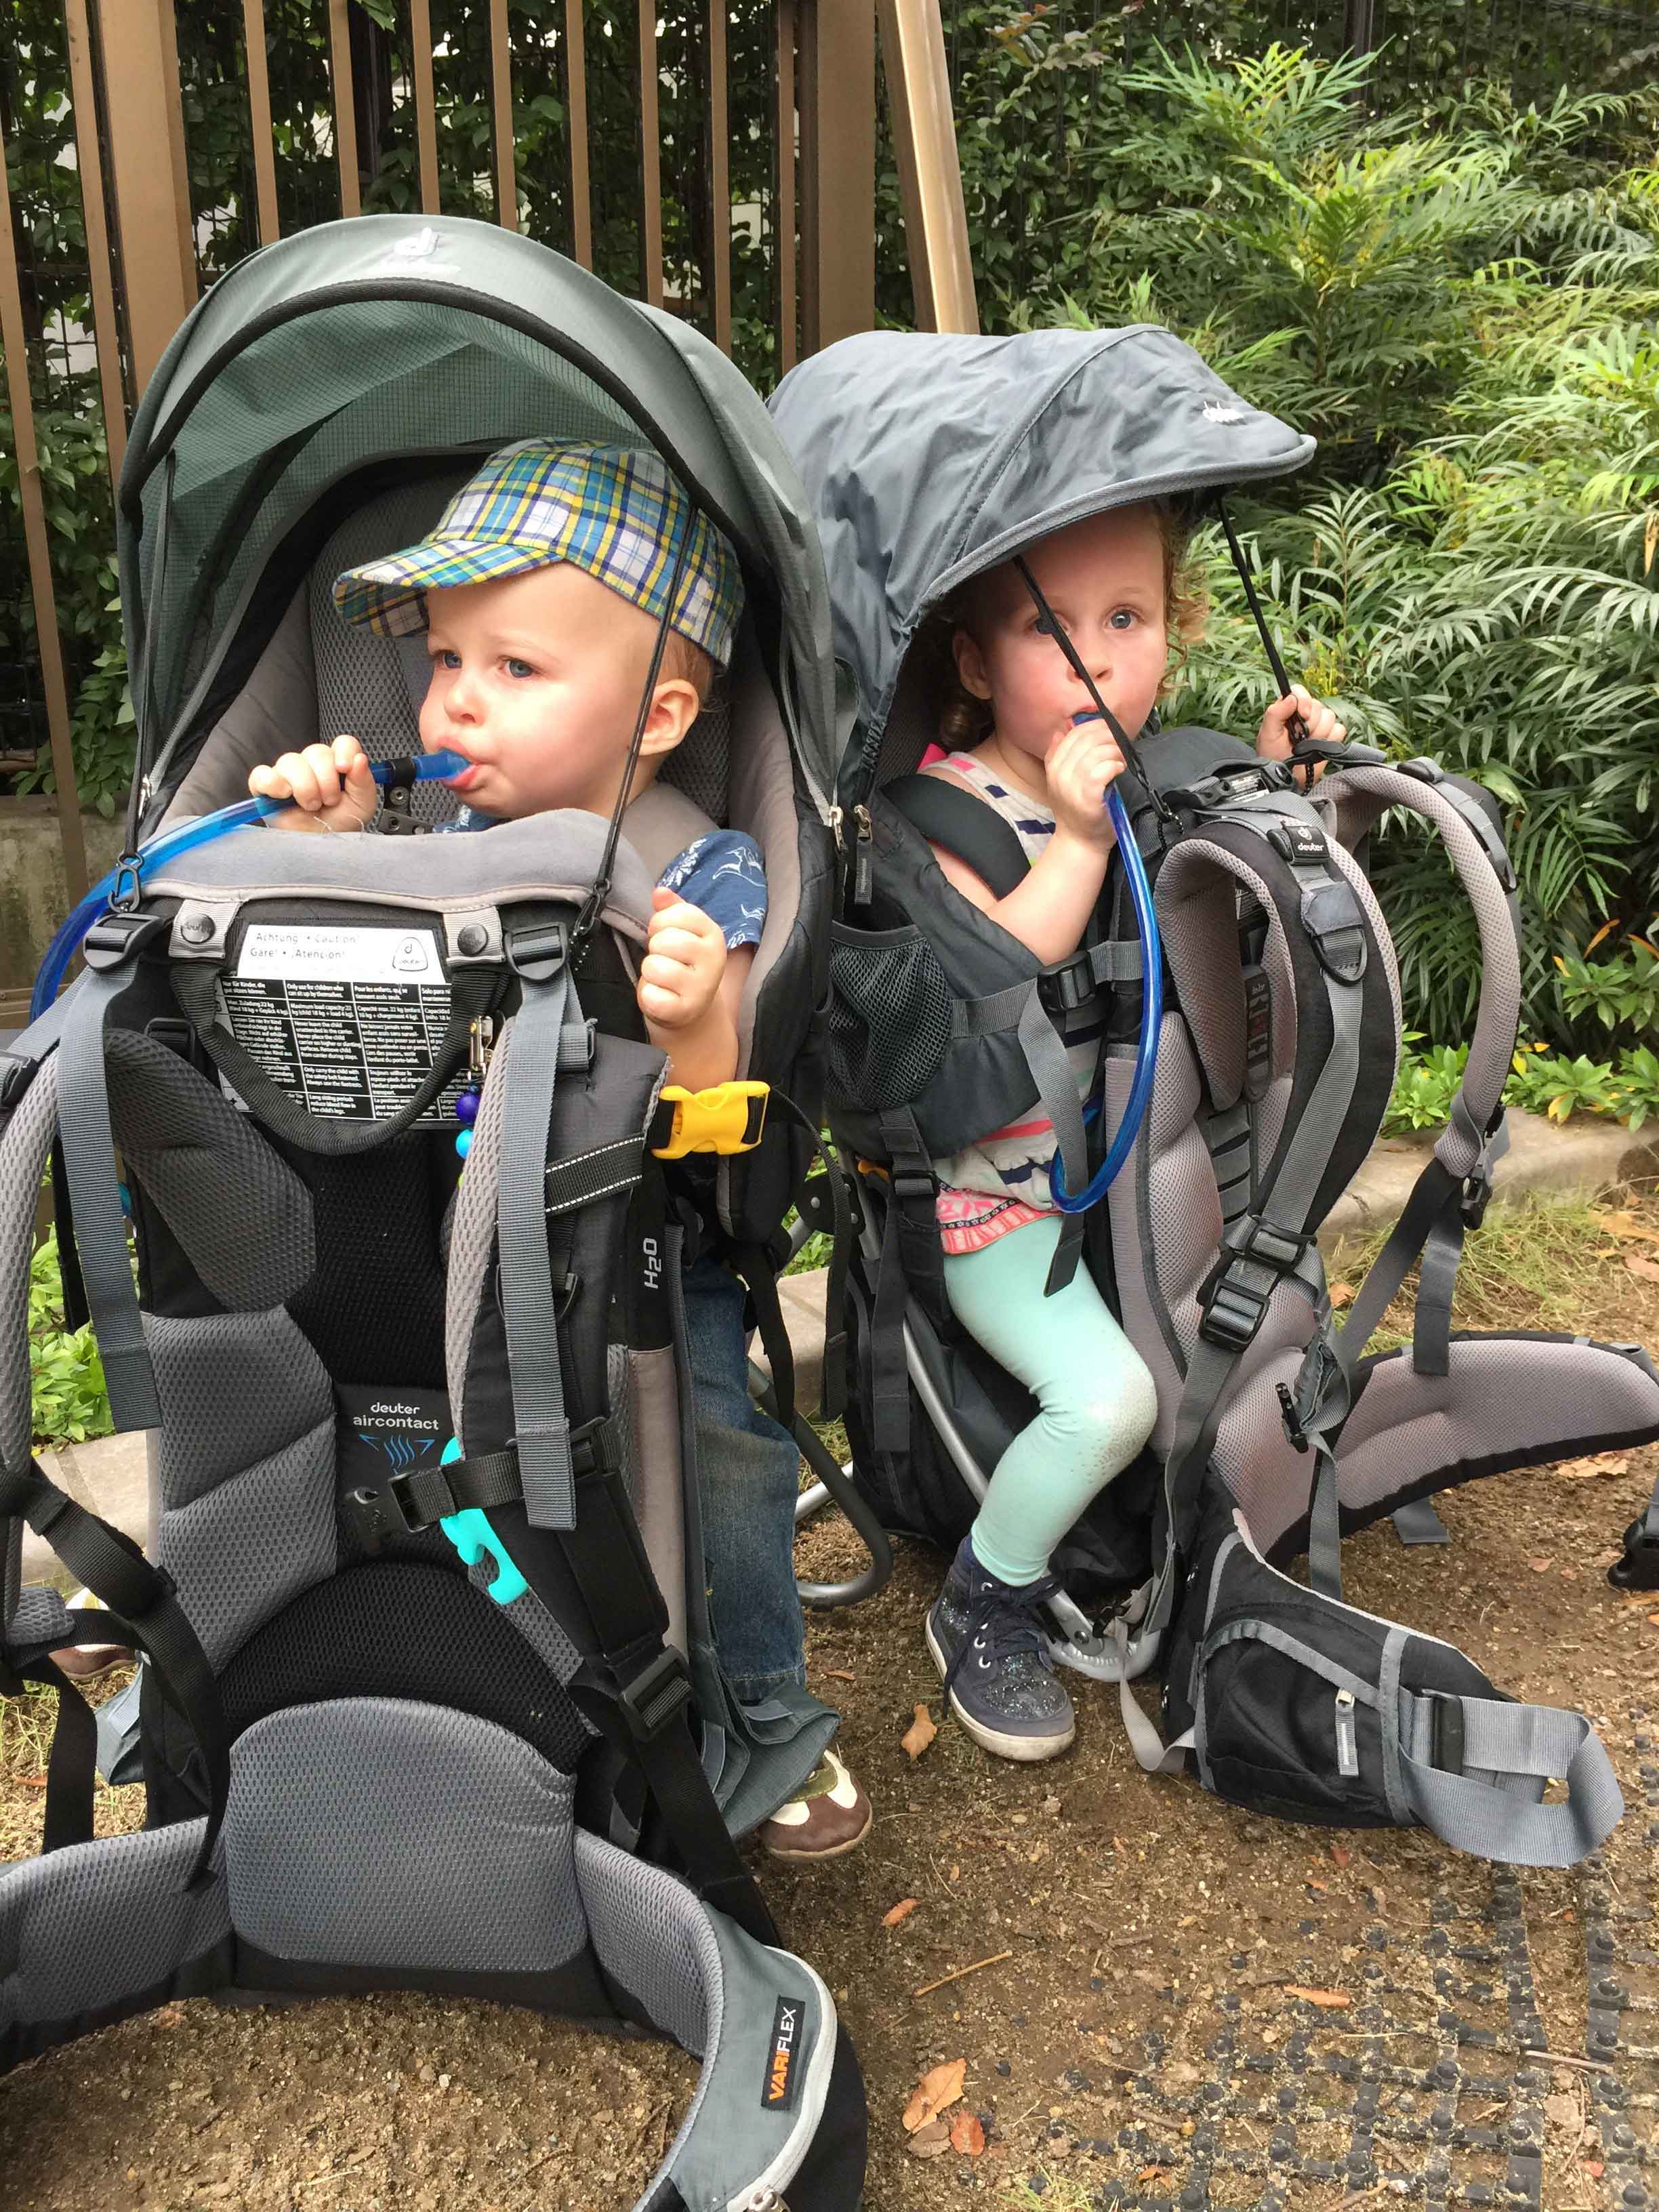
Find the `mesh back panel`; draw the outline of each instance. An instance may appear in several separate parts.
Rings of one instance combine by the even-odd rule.
[[[589,1736],[573,1704],[497,1606],[457,1571],[438,1566],[382,1562],[347,1570],[306,1592],[246,1642],[225,1668],[221,1686],[228,1719],[234,1736],[282,1707],[327,1700],[388,1697],[455,1708],[517,1735],[562,1771],[572,1771]]]
[[[562,1966],[585,1948],[586,1929],[572,1862],[572,1781],[510,1733],[447,1708],[366,1698],[274,1712],[234,1744],[223,1842],[233,1924],[242,1937],[280,1958],[408,1970],[532,1972]]]
[[[315,1196],[316,1272],[289,1309],[337,1382],[380,1382],[392,1376],[410,1385],[443,1388],[444,1274],[438,1254],[438,1231],[446,1191],[429,1173],[435,1160],[447,1178],[454,1158],[448,1136],[410,1130],[369,1151],[342,1159],[290,1152]]]
[[[168,1509],[185,1506],[254,1463],[282,1449],[332,1415],[334,1400],[326,1372],[287,1313],[278,1308],[266,1313],[181,1319],[153,1315],[145,1317],[146,1334],[166,1419],[157,1449],[161,1502]]]
[[[0,2024],[64,2020],[158,1984],[183,1961],[200,1957],[226,1936],[229,1926],[224,1882],[216,1877],[194,1893],[185,1886],[204,1832],[202,1820],[193,1820],[66,1848],[8,1868],[0,1878]]]
[[[639,2002],[649,2017],[695,2056],[702,2057],[718,2042],[724,2001],[724,1980],[718,1944],[705,1907],[685,1883],[658,1867],[644,1863],[582,1829],[575,1836],[575,1870],[589,1923],[590,1940],[607,1973]]]
[[[203,1282],[222,1304],[240,1310],[275,1307],[306,1281],[315,1264],[310,1196],[267,1143],[256,1126],[182,1057],[155,1038],[112,1027],[106,1035],[110,1109],[115,1142],[137,1182],[152,1198]]]
[[[30,1265],[41,1178],[55,1126],[57,1063],[54,1058],[40,1071],[0,1139],[0,1456],[9,1471],[20,1472],[27,1466],[32,1433],[32,1408],[27,1308]]]
[[[288,1448],[258,1462],[191,1504],[161,1514],[157,1537],[157,1558],[176,1583],[180,1600],[211,1664],[219,1668],[245,1638],[305,1589],[333,1573],[337,1559],[334,1524],[335,1423],[331,1411],[323,1422]]]

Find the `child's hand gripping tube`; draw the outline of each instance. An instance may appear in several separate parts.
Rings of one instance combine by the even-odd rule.
[[[1057,1208],[1070,1214],[1084,1212],[1101,1200],[1129,1155],[1151,1097],[1163,1012],[1161,945],[1147,873],[1121,797],[1115,786],[1107,787],[1104,802],[1127,879],[1142,950],[1142,1009],[1135,1066],[1124,1114],[1103,1161],[1079,1193],[1065,1190],[1062,1164],[1057,1153],[1050,1161],[1050,1189]],[[1101,718],[1090,711],[1073,717],[1074,724]]]
[[[29,1020],[36,1019],[54,1002],[70,958],[95,921],[118,900],[124,908],[137,903],[146,872],[239,828],[252,825],[292,805],[291,801],[252,796],[153,837],[134,855],[124,857],[77,904],[52,940],[37,975],[31,999]],[[443,779],[459,775],[468,764],[459,754],[446,750],[373,764],[370,774],[379,786]]]

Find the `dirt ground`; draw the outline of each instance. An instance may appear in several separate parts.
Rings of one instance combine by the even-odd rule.
[[[1659,1470],[1653,1448],[1566,1473],[1550,1468],[1490,1480],[1442,1500],[1450,1547],[1405,1550],[1385,1524],[1346,1547],[1352,1601],[1454,1640],[1516,1695],[1588,1710],[1619,1768],[1629,1809],[1599,1863],[1574,1873],[1498,1873],[1415,1832],[1288,1828],[1221,1805],[1189,1782],[1145,1778],[1126,1747],[1112,1691],[1078,1684],[1079,1740],[1065,1759],[1030,1771],[987,1762],[951,1723],[915,1763],[899,1744],[916,1704],[940,1705],[919,1630],[941,1562],[908,1547],[878,1601],[811,1623],[812,1685],[845,1715],[842,1743],[878,1808],[865,1850],[811,1875],[768,1867],[765,1885],[784,1934],[829,1980],[860,2052],[872,2110],[868,2212],[934,2212],[969,2197],[1035,2212],[1138,2206],[1328,2212],[1340,2203],[1531,2204],[1547,2212],[1628,2212],[1659,2199],[1659,1597],[1612,1590],[1604,1571]],[[249,2013],[194,2001],[118,2026],[21,2070],[0,2087],[0,2204],[20,2212],[244,2204],[258,2212],[612,2211],[634,2201],[673,2134],[696,2070],[670,2048],[573,2035],[530,2014],[397,1996]],[[1659,1207],[1647,1203],[1578,1297],[1578,1327],[1659,1345],[1659,1284],[1621,1263],[1659,1252]],[[959,2057],[986,2148],[916,2157],[900,2116],[921,2075]],[[0,1854],[33,1849],[40,1801],[14,1752],[0,1789]],[[803,1538],[803,1566],[844,1572],[856,1553],[845,1528],[826,1523]],[[131,1825],[137,1791],[109,1794],[100,1824]],[[1595,2043],[1595,2024],[1618,2019],[1616,2045]]]

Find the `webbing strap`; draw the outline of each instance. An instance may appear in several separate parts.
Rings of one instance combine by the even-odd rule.
[[[217,1840],[229,1787],[229,1735],[216,1680],[167,1573],[148,1559],[125,1534],[66,1496],[33,1461],[27,1473],[0,1474],[0,1514],[19,1514],[47,1541],[64,1565],[107,1607],[133,1640],[154,1662],[160,1688],[191,1731],[200,1751],[210,1797],[203,1837],[190,1880],[193,1887],[206,1877]]]
[[[558,954],[536,964],[552,972],[522,975],[522,1005],[513,1024],[514,1042],[503,1070],[502,1133],[496,1205],[500,1284],[515,1429],[526,1516],[532,1526],[568,1530],[574,1525],[574,1489],[545,1212],[547,1148],[560,1055],[561,1035],[574,998],[561,934]]]
[[[118,970],[109,973],[88,971],[76,993],[58,1048],[58,1115],[70,1194],[80,1267],[107,1384],[112,1422],[118,1431],[158,1427],[162,1416],[132,1277],[115,1163],[104,1050],[104,1026],[110,1004],[125,989],[131,976]]]
[[[1081,1099],[1064,1044],[1054,1026],[1036,985],[1031,985],[1019,1016],[1017,1034],[1038,1095],[1039,1112],[1052,1123],[1066,1192],[1082,1192],[1088,1181],[1088,1158]],[[1064,1213],[1043,1293],[1050,1297],[1071,1283],[1082,1252],[1086,1220],[1083,1213]]]
[[[1454,1848],[1506,1864],[1562,1868],[1578,1864],[1603,1842],[1623,1814],[1623,1797],[1606,1750],[1583,1715],[1557,1709],[1474,1698],[1414,1693],[1402,1689],[1399,1694],[1401,1767],[1403,1791],[1415,1816]],[[1433,1764],[1436,1744],[1443,1741],[1448,1713],[1461,1740],[1460,1771]],[[1566,1801],[1546,1805],[1539,1802],[1551,1777],[1565,1781]]]

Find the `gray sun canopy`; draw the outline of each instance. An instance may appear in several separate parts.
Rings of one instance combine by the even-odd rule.
[[[1099,331],[1048,330],[1003,337],[878,332],[848,338],[803,362],[784,380],[769,404],[784,441],[809,489],[830,582],[837,656],[857,677],[858,731],[838,766],[838,799],[850,807],[876,783],[914,767],[927,734],[902,697],[903,660],[920,622],[955,587],[1036,538],[1092,514],[1158,495],[1188,495],[1288,474],[1307,464],[1315,441],[1240,398],[1190,348],[1158,326]]]
[[[833,781],[836,745],[828,597],[805,495],[762,402],[732,362],[696,331],[665,313],[624,300],[575,264],[515,233],[465,219],[386,215],[311,228],[251,256],[222,277],[184,322],[154,374],[134,422],[120,480],[117,541],[146,813],[153,817],[241,683],[307,567],[347,511],[423,466],[434,471],[531,434],[648,445],[658,450],[738,550],[762,658],[773,671],[799,762],[822,810]]]

